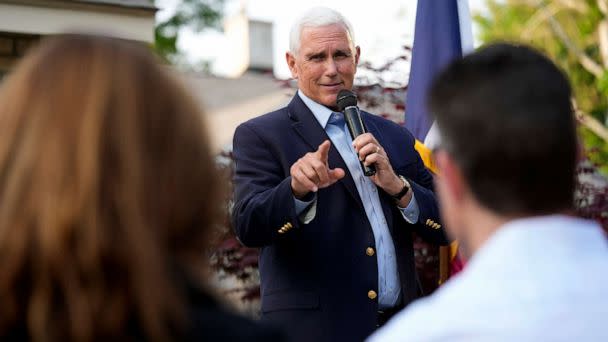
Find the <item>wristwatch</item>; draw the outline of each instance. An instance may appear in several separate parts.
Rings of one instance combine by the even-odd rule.
[[[411,187],[409,183],[406,178],[401,175],[398,175],[398,176],[403,183],[403,187],[401,191],[398,193],[394,195],[391,196],[397,201],[401,200],[409,191]]]

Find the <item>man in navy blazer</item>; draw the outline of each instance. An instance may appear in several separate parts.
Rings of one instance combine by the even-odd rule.
[[[433,180],[414,148],[414,138],[407,130],[383,118],[361,112],[369,132],[352,140],[336,105],[336,97],[339,90],[352,88],[360,51],[355,45],[351,26],[338,12],[325,8],[315,8],[303,15],[293,27],[290,39],[290,51],[286,53],[287,64],[298,83],[298,92],[286,107],[251,120],[239,126],[234,135],[235,177],[235,202],[232,217],[236,232],[243,245],[260,247],[261,319],[282,326],[294,341],[361,341],[388,319],[392,313],[404,307],[420,294],[415,270],[412,237],[413,230],[431,242],[446,243],[433,188]],[[365,177],[359,161],[376,167],[375,176]]]

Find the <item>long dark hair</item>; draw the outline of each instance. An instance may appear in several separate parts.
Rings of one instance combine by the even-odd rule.
[[[138,338],[128,331],[132,326],[150,340],[165,340],[185,320],[185,303],[174,267],[192,276],[205,267],[203,253],[210,229],[220,217],[221,192],[200,110],[195,102],[143,45],[123,40],[89,35],[67,34],[46,39],[5,79],[0,96],[0,337],[14,329],[21,329],[34,341],[122,339]]]

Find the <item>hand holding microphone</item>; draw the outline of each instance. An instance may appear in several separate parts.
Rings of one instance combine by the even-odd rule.
[[[344,118],[353,141],[359,136],[367,132],[367,130],[361,118],[360,112],[357,106],[357,98],[355,94],[349,90],[343,89],[338,93],[336,102],[339,109],[344,114]],[[374,165],[365,165],[363,161],[360,159],[361,166],[364,172],[365,176],[371,176],[375,174],[376,170]]]
[[[372,134],[367,132],[367,129],[362,119],[358,108],[356,95],[352,92],[347,90],[341,90],[337,97],[337,105],[340,110],[343,111],[346,123],[353,141],[353,146],[357,152],[364,174],[369,177],[376,185],[392,196],[399,193],[403,190],[404,184],[400,177],[396,175],[391,165],[386,153],[380,144]],[[400,199],[399,204],[404,206],[408,205],[411,198],[411,192],[406,196]]]

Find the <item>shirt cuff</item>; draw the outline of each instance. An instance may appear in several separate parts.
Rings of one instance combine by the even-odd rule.
[[[316,210],[317,198],[316,193],[311,200],[307,201],[303,201],[298,199],[294,197],[295,209],[297,215],[301,223],[307,224],[313,220],[316,215]]]
[[[412,197],[407,207],[405,208],[398,207],[403,217],[408,223],[413,224],[417,223],[418,222],[419,214],[419,207],[415,197],[415,193],[412,193]],[[412,191],[414,190],[409,190]]]

